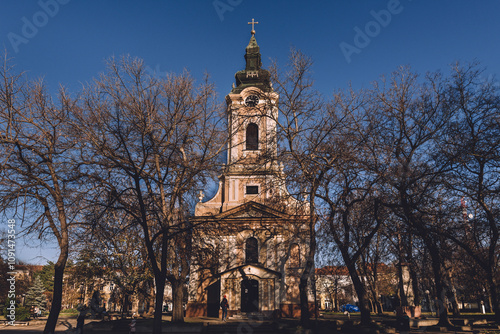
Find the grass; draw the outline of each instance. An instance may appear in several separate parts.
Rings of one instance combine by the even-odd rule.
[[[67,309],[61,310],[61,312],[59,313],[64,314],[77,315],[78,314],[78,310],[77,310],[73,308],[69,308]]]

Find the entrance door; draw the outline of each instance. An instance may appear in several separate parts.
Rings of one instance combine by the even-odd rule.
[[[256,280],[243,279],[241,282],[241,312],[259,312],[259,282]]]
[[[218,281],[210,285],[207,289],[207,316],[209,317],[213,317],[218,318],[219,316],[220,301],[221,299],[220,293],[221,283],[219,279]]]

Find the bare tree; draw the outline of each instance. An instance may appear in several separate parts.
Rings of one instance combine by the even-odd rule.
[[[334,100],[325,110],[318,127],[312,132],[310,142],[316,141],[314,145],[313,158],[314,166],[321,171],[322,179],[316,192],[323,214],[323,218],[328,232],[342,256],[359,300],[362,325],[369,325],[371,321],[368,291],[357,267],[357,263],[368,248],[383,222],[379,201],[375,186],[378,179],[377,175],[366,170],[362,162],[366,154],[365,141],[372,131],[369,117],[364,113],[365,107],[365,102],[363,94],[355,94],[351,91],[346,94],[341,92],[337,93]]]
[[[475,63],[464,65],[456,64],[447,85],[447,89],[444,95],[448,107],[455,111],[455,117],[450,120],[447,133],[441,140],[441,153],[452,162],[445,181],[446,188],[450,194],[450,202],[446,208],[447,212],[455,216],[449,220],[454,222],[449,229],[439,231],[459,245],[479,266],[484,271],[488,284],[488,289],[491,295],[493,309],[496,315],[496,321],[500,324],[500,306],[497,276],[498,278],[500,255],[500,232],[499,227],[500,197],[500,120],[498,116],[500,111],[500,95],[497,81],[482,79],[482,71]]]
[[[383,307],[381,299],[382,292],[388,292],[383,289],[387,286],[387,282],[392,278],[389,271],[389,266],[385,265],[390,261],[389,255],[390,249],[387,248],[388,241],[385,235],[381,230],[374,236],[373,240],[361,255],[359,261],[358,270],[365,281],[368,290],[371,296],[370,298],[372,302],[372,311],[382,315],[383,311]],[[364,241],[364,236],[367,232],[362,229],[354,232],[356,236],[355,241],[358,246],[362,245]],[[384,226],[379,229],[383,230]]]
[[[71,228],[79,213],[79,189],[78,166],[74,163],[73,158],[76,148],[76,143],[73,137],[67,134],[67,126],[70,116],[69,110],[72,106],[65,92],[62,89],[57,103],[48,96],[42,80],[30,82],[20,74],[16,74],[6,58],[0,71],[0,150],[2,158],[0,169],[0,210],[5,213],[12,213],[19,223],[23,232],[36,234],[40,238],[53,238],[57,241],[60,251],[58,259],[54,266],[54,290],[52,304],[44,332],[53,334],[61,307],[63,275],[68,258]]]
[[[108,71],[84,92],[81,99],[78,120],[74,128],[82,134],[82,139],[87,145],[81,157],[89,167],[89,173],[100,186],[99,191],[94,193],[94,202],[104,210],[118,210],[124,212],[129,219],[142,228],[143,239],[155,278],[156,294],[154,326],[154,333],[160,333],[163,296],[166,278],[172,283],[174,299],[173,321],[183,321],[182,291],[189,269],[190,237],[189,232],[191,228],[186,209],[189,197],[215,165],[223,146],[218,125],[221,109],[216,101],[213,85],[205,82],[197,86],[187,72],[178,76],[172,75],[158,79],[147,76],[142,61],[125,57],[118,61],[113,59],[109,62]]]
[[[281,155],[280,160],[284,162],[287,168],[287,182],[292,190],[292,196],[308,196],[310,202],[309,215],[307,226],[310,242],[304,268],[300,274],[299,288],[301,315],[301,323],[305,324],[309,322],[310,314],[308,298],[308,290],[314,274],[314,259],[316,252],[316,228],[317,217],[315,211],[315,197],[321,175],[316,168],[311,169],[310,157],[306,152],[308,145],[304,140],[314,127],[314,114],[322,108],[323,102],[321,97],[313,88],[313,81],[311,77],[312,60],[297,50],[292,50],[289,57],[289,61],[285,69],[281,69],[275,61],[269,68],[275,92],[280,96],[280,101],[277,106],[279,117],[275,120],[278,126],[277,135],[278,143],[281,147]]]
[[[389,216],[382,232],[384,234],[389,246],[389,252],[392,254],[398,279],[398,284],[397,291],[399,306],[411,306],[416,307],[421,305],[421,297],[419,285],[419,275],[417,261],[414,254],[416,249],[415,245],[415,241],[418,237],[409,226],[405,222],[404,217],[399,217],[392,211]],[[406,282],[407,286],[405,290],[405,283],[403,270],[405,267],[408,270],[410,282]],[[411,295],[407,293],[408,290],[412,292]]]
[[[375,234],[381,223],[375,216],[376,210],[364,204],[373,194],[374,174],[362,173],[363,166],[355,161],[356,155],[362,154],[362,144],[366,135],[365,131],[370,131],[358,110],[362,108],[365,102],[362,96],[338,94],[333,102],[326,104],[318,93],[312,88],[313,82],[310,76],[312,61],[296,50],[292,50],[288,67],[281,71],[275,63],[270,69],[275,91],[280,95],[278,127],[279,142],[282,146],[283,157],[289,169],[290,183],[297,193],[308,194],[311,205],[311,216],[309,224],[312,245],[308,258],[311,264],[306,267],[301,276],[301,292],[302,322],[310,316],[305,308],[306,302],[306,280],[310,278],[316,246],[315,240],[316,222],[318,218],[326,225],[338,248],[348,269],[360,300],[363,324],[368,324],[370,320],[366,288],[358,274],[355,263]],[[360,228],[365,223],[363,242],[359,249],[353,250],[350,242],[354,236],[353,229]],[[356,220],[365,216],[361,212],[368,209],[366,219]]]
[[[367,164],[368,169],[380,176],[380,190],[384,192],[384,205],[391,209],[415,233],[421,238],[428,249],[431,260],[437,296],[440,300],[441,310],[439,324],[443,326],[450,326],[445,298],[447,288],[444,279],[442,248],[440,244],[440,238],[432,231],[447,222],[439,217],[441,198],[444,198],[441,183],[443,173],[449,166],[446,161],[435,155],[438,138],[443,134],[444,127],[451,115],[441,99],[443,90],[442,81],[440,75],[428,75],[425,85],[418,82],[418,76],[406,68],[401,68],[388,79],[383,78],[380,83],[375,83],[374,89],[370,92],[371,106],[370,113],[376,118],[373,134],[368,142],[372,157]]]

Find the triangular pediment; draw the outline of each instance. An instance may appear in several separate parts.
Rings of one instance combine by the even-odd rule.
[[[281,212],[270,207],[253,201],[248,202],[224,212],[217,215],[213,218],[219,219],[246,218],[256,218],[279,219],[289,219],[290,217],[288,214]]]
[[[246,264],[241,266],[235,267],[225,271],[218,274],[218,276],[226,278],[244,278],[250,276],[255,276],[261,278],[281,278],[281,273],[271,269],[265,267],[260,264]]]

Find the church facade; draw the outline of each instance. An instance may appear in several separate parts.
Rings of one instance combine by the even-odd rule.
[[[200,201],[196,206],[193,221],[193,253],[188,292],[187,316],[219,317],[219,303],[225,294],[229,303],[229,315],[257,312],[264,315],[278,317],[300,317],[299,279],[305,265],[305,258],[309,250],[309,235],[307,225],[309,214],[309,202],[292,197],[286,189],[283,167],[277,160],[277,142],[276,133],[278,110],[276,106],[279,96],[273,91],[269,72],[262,68],[260,49],[255,38],[255,30],[252,35],[245,54],[245,69],[235,74],[236,83],[230,93],[226,96],[228,124],[228,141],[227,162],[219,179],[219,188],[214,197],[204,202],[200,191]],[[314,305],[312,282],[308,288],[310,306]]]

